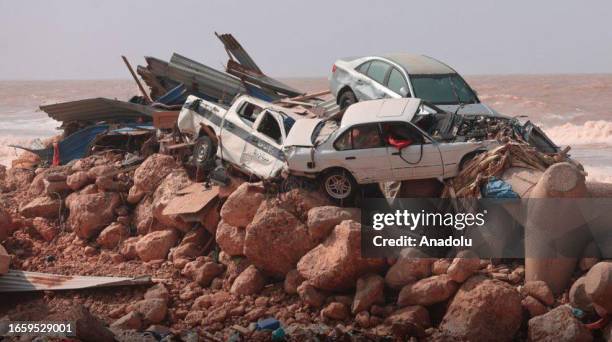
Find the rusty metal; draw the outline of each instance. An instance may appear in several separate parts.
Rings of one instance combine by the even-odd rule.
[[[152,107],[118,100],[103,98],[92,98],[87,99],[40,106],[40,109],[47,113],[50,117],[58,121],[66,122],[75,121],[90,121],[94,122],[101,121],[136,119],[144,117],[151,117],[156,110]]]
[[[304,94],[304,92],[291,87],[281,82],[252,70],[230,59],[227,64],[227,72],[245,81],[259,86],[265,89],[269,89],[288,96],[298,96]]]
[[[103,287],[124,286],[147,285],[152,283],[151,277],[147,276],[131,278],[127,277],[107,277],[89,276],[67,275],[52,274],[14,270],[9,270],[9,272],[0,276],[0,293],[15,292],[47,291],[66,290],[72,290]]]
[[[250,56],[237,40],[233,36],[232,34],[218,34],[216,31],[215,34],[221,41],[224,45],[230,59],[234,58],[243,66],[259,74],[259,75],[263,75],[263,73]]]

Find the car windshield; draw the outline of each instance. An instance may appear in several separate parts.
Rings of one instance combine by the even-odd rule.
[[[442,75],[411,75],[410,78],[413,88],[416,97],[423,99],[431,103],[441,105],[449,104],[470,103],[477,103],[478,101],[475,94],[461,77],[457,74],[444,74]]]

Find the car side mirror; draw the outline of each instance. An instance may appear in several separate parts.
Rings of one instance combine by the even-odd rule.
[[[406,97],[409,93],[407,88],[405,87],[401,87],[399,91],[401,96],[404,97]]]

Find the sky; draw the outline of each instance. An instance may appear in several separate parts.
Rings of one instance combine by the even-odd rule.
[[[194,1],[94,0],[0,0],[0,79],[106,79],[130,77],[120,57],[125,54],[133,65],[142,64],[146,55],[168,60],[176,52],[221,70],[228,57],[213,32],[233,33],[265,73],[277,77],[320,77],[328,74],[335,59],[346,56],[370,55],[394,52],[409,52],[429,55],[445,62],[465,74],[612,73],[612,0],[568,1],[539,0],[535,1],[448,0],[416,1],[401,0],[375,1],[356,0],[346,1],[316,0],[304,1],[276,0],[241,1],[225,0]]]

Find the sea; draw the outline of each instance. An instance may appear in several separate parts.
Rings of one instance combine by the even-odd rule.
[[[465,76],[466,80],[477,92],[482,101],[501,113],[512,116],[523,116],[539,125],[558,146],[571,146],[570,155],[583,164],[590,180],[612,183],[612,74],[575,74],[567,75],[557,74],[553,75],[475,75]],[[12,144],[30,146],[38,141],[61,133],[57,128],[60,123],[50,118],[38,108],[42,105],[96,97],[114,98],[126,100],[139,93],[134,81],[127,80],[84,80],[0,81],[0,163],[9,166],[20,150],[7,146]],[[300,78],[282,79],[286,83],[305,91],[327,90],[328,85],[326,77],[316,78]]]

